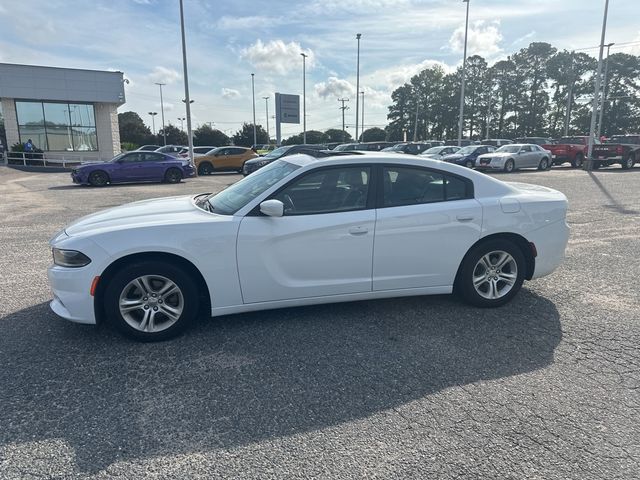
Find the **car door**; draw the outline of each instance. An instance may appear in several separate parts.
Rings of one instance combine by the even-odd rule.
[[[112,182],[138,181],[142,179],[144,174],[143,156],[146,152],[132,152],[127,154],[118,161],[118,168],[115,169],[111,175]]]
[[[246,155],[247,149],[238,147],[230,148],[230,153],[228,156],[228,168],[238,170],[242,168],[243,164],[246,159]],[[247,151],[251,151],[250,149]]]
[[[416,288],[451,286],[461,261],[468,250],[480,237],[482,218],[482,207],[473,197],[473,184],[470,179],[427,168],[389,165],[382,167],[379,204],[377,212],[373,267],[373,291]]]
[[[367,165],[347,166],[313,169],[298,177],[270,197],[284,202],[285,210],[283,217],[269,217],[254,211],[241,220],[237,242],[237,262],[243,299],[244,303],[250,303],[367,292],[371,291],[371,283],[375,212],[370,195],[372,167]]]
[[[142,161],[143,167],[141,170],[142,180],[161,180],[164,176],[167,166],[166,162],[169,158],[162,154],[154,152],[146,152],[142,154],[144,160]]]
[[[537,156],[533,150],[530,145],[524,145],[520,151],[519,159],[522,167],[529,168],[527,167],[537,166],[535,160]]]
[[[215,155],[213,161],[215,169],[228,169],[230,164],[229,159],[231,153],[232,147],[227,147],[229,148],[224,148],[219,150]]]

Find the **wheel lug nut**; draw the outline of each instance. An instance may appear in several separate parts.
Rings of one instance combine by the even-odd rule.
[[[152,297],[156,297],[156,294],[154,293],[153,292]]]
[[[149,305],[144,305],[144,309],[149,309]]]
[[[156,311],[158,310],[158,307],[153,307],[153,310]]]
[[[148,297],[144,297],[143,300],[143,301],[147,301],[148,299]]]
[[[163,300],[161,299],[159,299],[158,302],[158,303],[162,304],[160,303],[163,303]]]

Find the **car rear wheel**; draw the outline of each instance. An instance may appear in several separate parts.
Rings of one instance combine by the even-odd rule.
[[[474,163],[473,160],[468,160],[465,162],[465,166],[468,168],[472,168],[474,167]]]
[[[635,163],[635,158],[633,154],[629,154],[626,159],[623,160],[622,164],[622,168],[625,169],[632,169]]]
[[[513,172],[515,164],[513,159],[508,159],[505,163],[504,167],[504,171],[508,173]]]
[[[117,272],[106,287],[104,298],[105,312],[108,319],[122,332],[126,335],[140,341],[159,341],[174,337],[183,331],[196,317],[199,306],[198,289],[192,279],[181,269],[173,264],[156,261],[145,261],[127,266]]]
[[[572,167],[575,168],[582,168],[584,160],[584,158],[582,154],[577,154],[574,159],[572,163]]]
[[[103,171],[100,170],[92,172],[89,176],[88,180],[90,185],[98,187],[106,186],[109,182],[109,177],[107,173]]]
[[[176,168],[169,168],[165,174],[164,179],[167,183],[178,183],[180,182],[182,178],[182,174],[180,170]]]
[[[539,165],[538,166],[538,170],[542,170],[543,171],[549,169],[549,160],[545,157],[543,157],[540,161]]]
[[[198,171],[198,175],[210,175],[212,174],[214,170],[213,165],[209,162],[204,162],[199,165]]]
[[[456,283],[456,289],[468,303],[482,307],[496,307],[504,304],[511,300],[519,291],[524,280],[526,266],[524,256],[519,247],[509,240],[501,239],[494,239],[482,243],[472,249],[465,257],[461,266]]]

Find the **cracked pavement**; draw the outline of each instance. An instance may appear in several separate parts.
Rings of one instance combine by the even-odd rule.
[[[47,240],[72,219],[104,208],[146,198],[220,190],[238,179],[237,175],[216,175],[173,185],[128,185],[96,189],[71,185],[68,173],[27,172],[0,167],[0,387],[0,479],[83,478],[461,478],[621,479],[640,478],[640,302],[637,295],[640,264],[640,167],[627,172],[615,168],[591,173],[558,167],[549,172],[523,171],[498,178],[551,186],[569,197],[571,236],[564,265],[551,276],[527,283],[512,303],[495,310],[474,309],[449,296],[417,297],[276,310],[201,320],[181,338],[158,344],[139,344],[126,340],[106,326],[81,326],[59,319],[47,308],[50,295],[45,272],[51,258]]]

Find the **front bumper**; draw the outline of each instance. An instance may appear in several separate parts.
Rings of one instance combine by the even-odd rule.
[[[188,165],[183,167],[184,177],[184,178],[188,178],[193,177],[196,175],[196,171],[195,168],[190,165]]]
[[[74,170],[71,172],[71,176],[73,183],[78,184],[84,184],[88,181],[78,171]]]
[[[244,166],[243,164],[242,174],[245,176],[249,175],[249,174],[254,172],[267,165],[268,163],[263,164],[255,163],[251,163],[245,162]]]
[[[96,324],[93,298],[90,294],[91,284],[95,275],[90,263],[87,267],[75,268],[66,268],[55,265],[51,265],[48,270],[48,277],[52,292],[54,297],[50,304],[51,309],[59,316],[68,320],[79,323],[88,324]]]
[[[475,164],[475,169],[480,170],[502,170],[504,167],[504,163],[496,163],[493,161],[490,162],[485,164],[481,163],[477,160]]]

